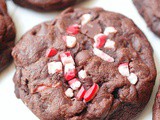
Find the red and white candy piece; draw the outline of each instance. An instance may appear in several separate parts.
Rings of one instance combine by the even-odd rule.
[[[115,48],[115,42],[109,39],[107,39],[106,44],[105,42],[104,48],[111,48],[111,49]]]
[[[95,83],[94,83],[91,88],[88,89],[84,96],[84,102],[88,102],[92,100],[95,96],[97,93],[99,89],[99,85]]]
[[[68,88],[65,92],[65,94],[66,96],[71,98],[71,96],[72,98],[74,94],[72,89],[70,88]]]
[[[80,70],[78,73],[78,77],[83,79],[87,77],[87,74],[85,70]]]
[[[66,31],[68,34],[75,35],[79,33],[80,31],[80,25],[76,24],[69,26]]]
[[[110,62],[114,62],[114,58],[113,58],[107,54],[100,50],[96,48],[94,48],[93,51],[95,55],[99,57],[105,61]]]
[[[46,55],[48,57],[52,57],[56,55],[57,54],[57,50],[55,48],[51,48],[47,50]]]
[[[53,74],[62,72],[62,63],[60,62],[52,62],[48,63],[48,72],[49,74]]]
[[[129,67],[128,63],[123,63],[119,65],[118,69],[121,75],[125,76],[129,76],[130,72],[129,74]]]
[[[109,35],[111,33],[117,33],[117,30],[113,27],[106,27],[104,31],[104,32],[105,35]]]
[[[64,75],[66,80],[68,81],[74,78],[75,78],[76,74],[76,70],[74,65],[71,63],[65,65]]]
[[[83,86],[82,86],[78,92],[76,96],[76,97],[78,100],[82,100],[86,92],[86,91]]]
[[[137,76],[135,75],[137,74],[132,73],[127,77],[131,84],[136,84],[138,80]]]
[[[81,82],[76,78],[74,79],[73,79],[68,82],[70,86],[73,90],[75,90],[79,89],[80,85],[81,87]]]
[[[61,60],[64,66],[65,65],[70,63],[75,64],[70,52],[71,51],[66,51],[68,52],[65,52],[61,54],[60,55]]]
[[[72,36],[65,36],[64,38],[67,46],[68,48],[72,48],[75,47],[75,46],[77,42],[76,38]]]
[[[81,25],[85,25],[86,24],[90,21],[91,21],[92,17],[91,14],[84,14],[81,18]]]
[[[41,85],[37,86],[37,87],[34,91],[34,93],[39,92],[41,92],[47,89],[48,88],[50,87],[44,85]]]
[[[108,35],[102,34],[98,34],[94,36],[94,42],[95,40],[94,47],[98,48],[102,48],[106,42],[107,36]]]

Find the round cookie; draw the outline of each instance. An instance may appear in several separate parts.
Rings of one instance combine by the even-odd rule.
[[[14,25],[10,17],[7,12],[7,9],[6,4],[4,0],[1,0],[0,3],[0,71],[2,71],[11,61],[12,60],[11,51],[14,45],[15,34],[15,30]]]
[[[76,3],[77,0],[13,0],[15,3],[23,7],[29,8],[40,11],[49,11],[63,9],[68,7],[69,6],[74,5],[72,4]]]
[[[155,101],[153,107],[153,116],[152,114],[153,118],[151,119],[155,120],[159,120],[160,118],[160,86],[156,95]]]
[[[159,36],[160,36],[160,19],[159,21],[160,15],[160,8],[159,3],[160,5],[160,0],[133,0],[133,2],[141,15],[143,16],[148,26],[153,32]]]
[[[14,48],[12,54],[13,55],[16,67],[16,72],[14,78],[15,88],[15,92],[18,98],[21,98],[23,101],[30,109],[35,114],[42,120],[103,120],[114,119],[125,120],[132,119],[143,110],[149,99],[153,88],[156,76],[156,70],[152,54],[152,49],[148,41],[144,35],[131,20],[120,14],[107,11],[100,8],[87,9],[81,8],[74,9],[72,8],[68,8],[57,17],[55,21],[45,22],[35,27],[24,35],[19,42]]]

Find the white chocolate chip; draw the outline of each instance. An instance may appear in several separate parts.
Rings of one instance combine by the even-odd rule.
[[[91,21],[92,17],[91,14],[84,14],[81,18],[81,25],[85,25],[86,24],[90,21]]]
[[[138,80],[137,76],[135,75],[137,74],[132,73],[127,77],[131,84],[136,84]]]
[[[117,30],[113,27],[106,27],[104,31],[104,32],[105,35],[109,35],[111,33],[117,33]]]
[[[125,76],[129,76],[129,68],[128,63],[122,63],[124,64],[120,64],[118,68],[119,71],[121,75]]]
[[[75,47],[75,46],[77,42],[76,38],[72,36],[67,36],[65,37],[66,41],[66,44],[68,48],[72,48]]]
[[[79,81],[75,81],[75,82],[70,85],[70,86],[73,90],[77,90],[81,85],[81,82]]]
[[[105,48],[109,48],[114,49],[115,47],[115,42],[109,39],[108,39],[105,44],[104,47]]]
[[[74,93],[73,95],[73,90],[70,88],[68,88],[65,92],[65,94],[66,96],[71,98],[72,96],[73,98]]]
[[[95,55],[99,57],[105,61],[110,62],[114,62],[114,58],[113,58],[107,54],[100,50],[96,48],[94,48],[93,51]]]
[[[62,72],[62,63],[60,62],[52,62],[48,63],[48,73],[51,74],[58,73]]]
[[[85,70],[80,70],[78,73],[78,77],[83,79],[87,77],[87,74]]]

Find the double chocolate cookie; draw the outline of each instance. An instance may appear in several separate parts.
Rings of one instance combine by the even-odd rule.
[[[132,119],[139,113],[140,113],[148,102],[154,85],[156,74],[156,70],[152,54],[152,49],[148,41],[144,35],[131,20],[120,14],[107,11],[100,8],[86,9],[76,9],[70,8],[65,11],[53,21],[43,23],[35,27],[24,35],[19,42],[14,48],[12,54],[13,55],[16,67],[16,72],[14,78],[15,88],[15,92],[18,98],[21,98],[25,104],[29,107],[31,111],[35,114],[42,120],[105,120],[112,119],[125,120]]]
[[[160,120],[160,86],[156,95],[155,101],[153,107],[153,114],[152,117],[153,115],[153,120]]]
[[[149,28],[150,26],[151,30],[159,36],[160,36],[160,0],[133,0],[133,1],[139,12],[144,18]]]
[[[10,17],[7,12],[7,9],[6,4],[4,0],[0,0],[0,71],[2,71],[11,61],[12,60],[11,51],[14,45],[15,34],[15,30],[14,25]]]
[[[49,11],[63,9],[76,3],[77,0],[13,0],[15,3],[23,7],[29,8],[40,11]]]

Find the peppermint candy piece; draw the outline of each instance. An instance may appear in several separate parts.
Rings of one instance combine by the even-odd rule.
[[[108,39],[105,44],[104,47],[105,48],[109,48],[114,49],[115,47],[115,42],[109,39]]]
[[[130,72],[129,74],[129,67],[128,63],[122,63],[124,64],[120,64],[118,68],[120,74],[124,76],[129,76]]]
[[[57,54],[57,50],[55,48],[51,48],[47,50],[46,55],[48,57],[52,57],[56,55]]]
[[[48,72],[49,74],[53,74],[62,72],[62,63],[60,62],[52,62],[48,63]]]
[[[78,100],[82,100],[86,92],[86,91],[83,86],[82,86],[78,92],[76,96],[76,97]]]
[[[81,87],[81,82],[76,78],[74,79],[73,79],[68,82],[70,86],[73,90],[75,90],[79,89],[80,85]]]
[[[117,30],[113,27],[106,27],[104,31],[104,32],[105,35],[109,35],[111,33],[117,33]]]
[[[94,38],[95,44],[94,42],[94,47],[98,48],[102,48],[106,42],[107,36],[104,34],[98,34],[94,36]]]
[[[136,74],[132,73],[127,77],[131,84],[136,84],[138,81],[138,76],[137,78]]]
[[[64,39],[68,48],[72,48],[75,47],[75,46],[77,42],[76,38],[72,36],[65,36]]]
[[[79,33],[80,31],[80,25],[76,24],[69,26],[66,31],[68,34],[75,35]]]
[[[86,24],[90,21],[91,21],[92,17],[91,14],[84,14],[81,18],[81,25],[85,25]]]
[[[83,79],[87,77],[87,74],[85,70],[80,70],[78,73],[78,77]]]
[[[61,54],[60,55],[61,60],[64,66],[65,65],[70,63],[75,64],[75,63],[71,55],[70,51],[66,51],[68,52],[65,52]]]
[[[76,76],[76,71],[75,67],[71,62],[70,64],[66,64],[65,66],[64,75],[66,80],[68,81],[72,79]]]
[[[95,55],[99,57],[105,61],[110,62],[114,62],[114,58],[113,58],[107,54],[100,50],[96,48],[94,48],[93,51]]]
[[[71,96],[72,98],[74,94],[72,89],[70,88],[68,88],[65,92],[65,94],[66,96],[71,98]]]

